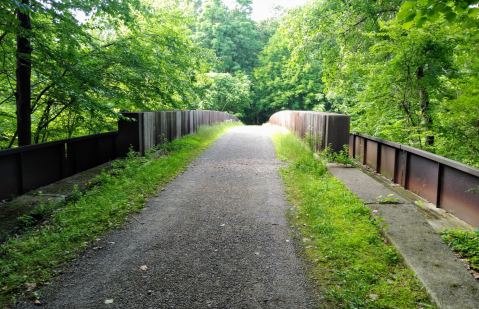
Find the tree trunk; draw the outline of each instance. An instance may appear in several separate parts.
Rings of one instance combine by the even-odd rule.
[[[11,141],[7,148],[8,149],[9,149],[13,146],[14,142],[17,137],[17,130],[14,134],[14,136],[13,136]]]
[[[430,104],[428,94],[424,87],[419,83],[419,95],[421,107],[421,114],[422,120],[421,124],[422,124],[426,133],[425,141],[425,145],[430,146],[434,146],[434,136],[428,135],[426,134],[430,132],[433,121],[430,115]],[[419,80],[424,77],[424,70],[423,66],[418,68],[417,79]]]
[[[31,63],[31,58],[32,48],[29,41],[27,32],[31,29],[30,18],[29,14],[17,11],[17,16],[22,30],[17,37],[17,48],[16,89],[17,122],[18,142],[18,146],[31,145]],[[22,0],[22,4],[29,6],[31,0]]]

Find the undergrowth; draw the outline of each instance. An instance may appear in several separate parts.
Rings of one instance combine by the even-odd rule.
[[[445,242],[450,245],[451,249],[466,259],[466,260],[471,267],[477,271],[479,271],[479,228],[473,231],[469,230],[456,229],[448,229],[442,232],[442,237]]]
[[[331,176],[324,166],[326,162],[314,158],[313,152],[293,133],[276,133],[273,137],[279,158],[292,163],[287,166],[283,166],[280,172],[287,186],[287,193],[290,200],[295,206],[290,218],[292,225],[298,229],[301,244],[306,259],[312,266],[310,274],[324,297],[320,304],[320,308],[434,308],[433,304],[412,271],[407,269],[395,247],[387,245],[381,234],[378,218],[371,218],[369,210],[363,203],[338,180]],[[327,154],[321,156],[326,160]]]
[[[0,249],[0,308],[5,308],[14,304],[17,297],[29,290],[46,284],[61,271],[61,267],[73,261],[78,254],[86,250],[98,236],[106,233],[112,229],[121,227],[128,219],[128,214],[139,212],[150,196],[155,195],[158,190],[180,172],[208,146],[228,129],[239,124],[229,122],[208,126],[199,127],[197,134],[179,139],[161,146],[158,152],[150,151],[147,157],[140,157],[137,153],[131,152],[125,161],[115,161],[113,170],[98,175],[97,184],[84,193],[76,192],[71,200],[62,207],[55,209],[50,205],[42,205],[32,213],[22,217],[23,232],[5,242]],[[38,298],[38,294],[32,296]]]

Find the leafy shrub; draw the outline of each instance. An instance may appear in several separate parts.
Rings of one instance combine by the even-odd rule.
[[[465,258],[470,265],[477,270],[479,270],[479,229],[473,230],[464,230],[460,229],[448,229],[442,232],[442,239],[456,252]]]

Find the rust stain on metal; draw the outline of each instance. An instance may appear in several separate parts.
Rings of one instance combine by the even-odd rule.
[[[390,180],[394,180],[395,171],[396,165],[396,149],[383,144],[382,146],[381,144],[381,154],[380,158],[381,158],[379,173],[380,173]]]
[[[479,178],[469,174],[447,166],[444,166],[443,172],[441,176],[441,183],[440,206],[444,209],[465,221],[473,226],[479,226],[479,191],[475,191],[470,189],[476,188],[479,190]]]
[[[376,171],[377,171],[378,167],[378,143],[374,141],[368,140],[367,139],[366,156],[366,165],[367,165]]]
[[[436,204],[438,186],[439,170],[439,164],[436,162],[410,153],[408,162],[407,171],[408,174],[407,179],[407,189],[426,199],[432,203]]]

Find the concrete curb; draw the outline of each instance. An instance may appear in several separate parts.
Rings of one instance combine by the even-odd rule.
[[[50,203],[57,204],[62,202],[69,198],[73,193],[75,186],[77,186],[78,191],[83,192],[87,190],[90,186],[95,184],[94,178],[102,173],[101,172],[112,168],[111,162],[109,162],[46,186],[37,189],[20,196],[5,204],[0,204],[0,244],[4,242],[7,236],[15,233],[18,229],[18,217],[30,213],[38,206],[43,203]]]
[[[409,268],[413,270],[425,287],[439,308],[450,309],[479,309],[479,284],[467,270],[461,262],[444,242],[422,213],[418,211],[411,199],[397,194],[397,190],[392,190],[363,172],[359,169],[346,167],[342,165],[328,164],[328,169],[336,178],[340,180],[361,199],[365,202],[370,209],[373,217],[378,216],[384,219],[388,227],[385,231],[385,235],[393,245],[397,247]],[[397,202],[390,204],[378,204],[376,198],[381,195],[385,197],[390,194],[394,194],[393,198],[400,198]]]

